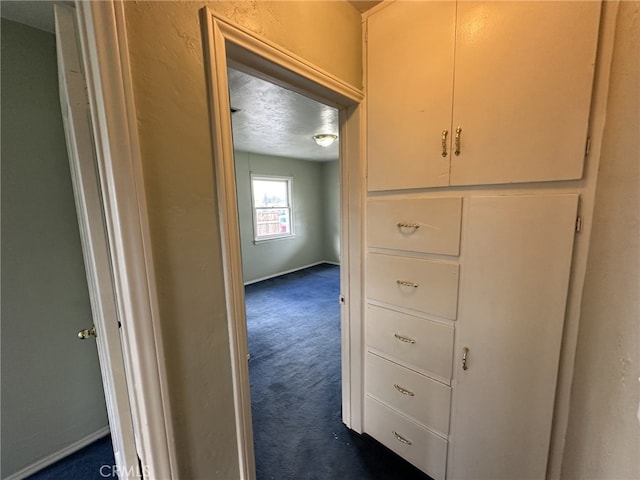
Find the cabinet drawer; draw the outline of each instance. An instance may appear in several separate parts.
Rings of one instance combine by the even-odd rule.
[[[456,318],[457,308],[458,280],[459,270],[457,264],[404,257],[378,254],[369,254],[367,268],[367,296],[372,299],[417,310],[436,315],[452,320]]]
[[[406,364],[433,374],[449,384],[452,373],[452,365],[454,330],[452,327],[421,318],[368,304],[366,319],[366,344]]]
[[[366,358],[366,392],[371,395],[429,428],[444,436],[448,435],[449,423],[451,388],[445,385],[385,359],[369,353]]]
[[[457,256],[459,252],[462,199],[458,198],[370,199],[367,205],[367,241],[369,247],[374,247]]]
[[[439,436],[416,424],[367,395],[365,402],[365,432],[436,480],[444,480],[446,468],[447,441]]]

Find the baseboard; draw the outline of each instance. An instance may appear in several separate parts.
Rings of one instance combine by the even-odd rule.
[[[66,457],[110,433],[109,425],[99,430],[46,457],[3,479],[4,480],[21,480]]]
[[[321,261],[292,269],[285,271],[279,272],[263,277],[245,282],[244,281],[244,286],[256,283],[266,280],[284,275],[316,266],[322,264],[329,264],[338,266],[341,265],[337,262],[327,261]]]

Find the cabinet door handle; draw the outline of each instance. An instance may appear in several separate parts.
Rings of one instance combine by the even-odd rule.
[[[409,228],[414,229],[416,230],[420,228],[420,225],[415,223],[406,223],[398,222],[397,225],[398,228]]]
[[[448,130],[446,129],[442,131],[442,144],[441,142],[442,148],[442,157],[446,157],[447,155],[447,140]]]
[[[401,393],[405,395],[413,397],[415,394],[415,393],[402,387],[397,384],[394,384],[394,388],[400,392]]]
[[[458,156],[460,155],[460,151],[461,137],[462,128],[460,126],[456,128],[455,143],[455,155]]]
[[[467,357],[469,352],[469,348],[468,347],[464,347],[463,350],[462,363],[462,367],[465,372],[468,368],[467,361]]]
[[[398,280],[396,281],[398,285],[411,287],[416,288],[419,286],[417,283],[401,280]]]
[[[405,438],[399,434],[395,431],[393,431],[393,433],[396,439],[400,442],[406,445],[412,445],[412,441],[409,440]]]
[[[417,341],[411,338],[400,335],[396,333],[395,332],[394,337],[398,340],[406,343],[415,344],[416,342]]]

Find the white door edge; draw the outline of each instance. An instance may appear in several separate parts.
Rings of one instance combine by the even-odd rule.
[[[92,130],[89,120],[89,108],[85,82],[77,45],[77,28],[74,8],[54,4],[60,95],[61,105],[73,187],[94,324],[97,332],[96,340],[115,459],[115,466],[109,466],[108,472],[117,471],[120,478],[127,478],[138,469],[138,458],[136,452],[132,418],[119,330],[115,294],[112,283],[107,235],[104,225],[99,186],[92,140]],[[70,336],[76,332],[67,332]]]

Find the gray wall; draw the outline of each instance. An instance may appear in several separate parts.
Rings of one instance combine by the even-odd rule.
[[[1,169],[1,246],[2,250],[1,287],[2,304],[1,309],[1,477],[6,477],[105,427],[107,420],[95,341],[80,342],[76,337],[77,330],[92,325],[89,299],[74,203],[58,94],[54,35],[2,19],[1,30]]]
[[[606,124],[597,186],[591,243],[585,283],[570,414],[562,476],[566,479],[640,479],[640,427],[636,418],[640,393],[639,321],[640,211],[640,137],[640,41],[640,2],[621,2],[616,32]]]
[[[338,185],[331,185],[332,180],[337,182],[337,168],[333,171],[330,165],[338,162],[314,162],[235,151],[236,178],[244,281],[249,282],[268,277],[323,261],[338,261],[338,252],[334,245],[327,249],[326,240],[333,241],[337,233]],[[254,243],[250,182],[250,173],[257,174],[289,176],[293,177],[294,237],[262,242]]]
[[[327,162],[322,164],[324,215],[324,258],[326,261],[340,263],[340,192],[339,161]]]

